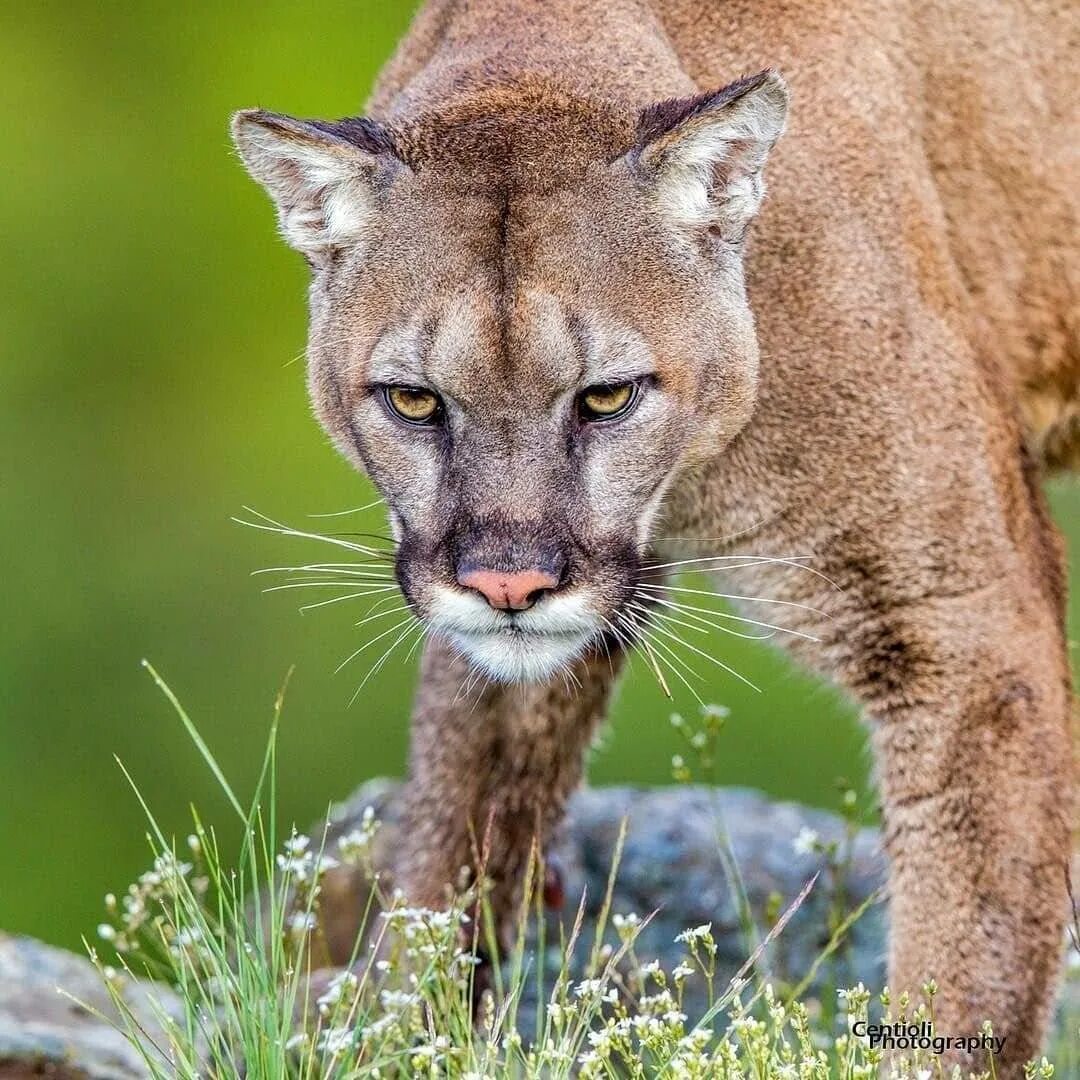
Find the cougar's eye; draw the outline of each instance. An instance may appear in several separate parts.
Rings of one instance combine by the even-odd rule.
[[[425,424],[433,422],[437,418],[441,408],[440,398],[434,393],[421,388],[402,386],[391,386],[384,389],[385,401],[392,412],[405,421],[416,424]]]
[[[601,421],[614,419],[628,412],[633,405],[638,395],[638,383],[626,382],[609,385],[599,385],[587,388],[579,395],[578,402],[579,411],[583,419],[591,421]]]

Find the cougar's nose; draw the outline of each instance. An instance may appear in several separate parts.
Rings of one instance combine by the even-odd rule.
[[[457,580],[463,587],[474,590],[482,595],[492,607],[497,609],[521,611],[532,607],[543,595],[556,589],[560,579],[552,573],[537,569],[509,572],[496,571],[482,568],[458,573]]]

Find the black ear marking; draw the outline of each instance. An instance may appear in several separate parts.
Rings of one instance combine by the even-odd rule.
[[[767,69],[711,92],[657,102],[640,112],[630,162],[645,183],[653,188],[660,212],[678,227],[707,231],[714,236],[738,245],[765,196],[763,172],[768,154],[784,129],[788,98],[786,85],[777,72]]]
[[[683,124],[701,115],[722,109],[740,98],[761,88],[766,82],[779,77],[773,69],[764,69],[756,74],[742,77],[721,89],[687,97],[667,99],[653,104],[643,109],[638,118],[635,147],[639,150]]]
[[[404,164],[406,163],[396,144],[392,129],[381,123],[366,117],[349,117],[333,121],[317,120],[300,121],[305,125],[340,141],[348,143],[367,153],[375,155],[392,155]]]
[[[231,127],[234,142],[249,173],[265,188],[277,207],[279,224],[285,241],[301,253],[313,268],[331,267],[340,252],[363,241],[368,225],[378,213],[379,198],[400,170],[407,167],[389,127],[362,116],[333,121],[304,120],[258,108],[235,113]]]

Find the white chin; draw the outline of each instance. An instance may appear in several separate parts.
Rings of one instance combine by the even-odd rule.
[[[470,663],[494,681],[505,683],[532,683],[543,682],[563,671],[584,653],[593,635],[588,633],[558,635],[534,633],[523,634],[506,631],[497,631],[488,633],[446,633],[447,637]]]

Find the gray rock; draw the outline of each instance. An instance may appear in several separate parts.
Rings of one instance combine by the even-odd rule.
[[[754,790],[693,788],[641,789],[619,787],[581,790],[571,800],[565,825],[554,851],[562,868],[566,898],[563,912],[548,914],[547,941],[560,941],[560,930],[568,935],[584,891],[586,919],[581,952],[586,955],[594,940],[593,931],[604,897],[623,818],[628,829],[613,892],[612,912],[653,917],[637,939],[636,954],[643,961],[657,959],[669,970],[685,956],[685,947],[674,939],[683,930],[710,922],[718,946],[717,973],[719,987],[740,968],[763,933],[817,873],[817,881],[784,930],[768,947],[757,964],[777,983],[795,984],[806,974],[831,937],[829,917],[870,903],[828,962],[822,963],[808,990],[814,994],[861,982],[880,987],[884,980],[885,906],[877,901],[886,869],[874,829],[855,830],[850,836],[840,816],[788,803],[774,802]],[[353,947],[370,885],[360,872],[341,868],[326,875],[322,911],[333,963],[345,962]],[[401,814],[398,785],[377,781],[365,785],[331,814],[330,842],[355,827],[369,804],[382,823],[374,856],[376,867],[386,867],[398,845]],[[797,853],[793,843],[803,829],[813,830],[824,844],[836,844],[841,857],[831,860],[819,853]],[[705,998],[688,993],[686,1007],[691,1016],[704,1012]],[[740,913],[739,892],[745,895],[753,926]],[[728,865],[738,867],[738,881],[729,881]],[[607,940],[618,941],[610,927]]]
[[[884,892],[886,867],[876,829],[861,829],[851,834],[838,814],[773,800],[754,790],[681,787],[654,789],[618,787],[579,790],[571,800],[564,829],[555,850],[563,868],[566,898],[564,912],[547,916],[546,941],[559,942],[560,927],[568,935],[584,890],[585,920],[577,971],[592,945],[623,818],[627,819],[627,834],[612,897],[612,913],[654,915],[637,940],[636,954],[643,963],[656,958],[669,971],[683,958],[686,949],[674,939],[683,930],[711,922],[717,946],[717,987],[723,987],[745,962],[761,932],[773,924],[817,873],[815,886],[761,956],[757,968],[779,987],[797,985],[808,975],[830,939],[835,919],[866,905],[831,956],[819,962],[803,994],[811,999],[860,982],[875,990],[885,985],[887,925]],[[375,867],[388,867],[398,846],[401,826],[400,785],[378,779],[364,785],[331,813],[330,841],[356,827],[369,804],[382,823],[374,855]],[[353,947],[371,884],[359,872],[340,869],[328,874],[322,904],[334,963],[345,963]],[[1059,1001],[1053,1044],[1063,1046],[1075,1037],[1076,1018],[1080,1015],[1080,978],[1074,952],[1073,962]],[[796,852],[795,840],[805,828],[815,832],[822,843],[839,845],[841,870],[822,852]],[[735,865],[756,929],[747,935],[726,865]],[[706,1002],[698,980],[689,981],[684,1006],[692,1021],[705,1012]],[[382,884],[390,889],[393,879],[383,870]],[[519,1016],[529,1013],[532,1003],[525,1001]],[[536,926],[530,928],[530,949],[536,938]],[[548,956],[553,974],[558,960]],[[606,940],[617,942],[609,927]]]
[[[63,1080],[132,1080],[148,1075],[140,1055],[108,1021],[119,1022],[118,1014],[97,971],[86,958],[24,937],[0,933],[0,1079],[48,1076]],[[162,1042],[160,1026],[146,1000],[146,989],[132,984],[125,989],[125,998],[150,1034]],[[167,1010],[179,1010],[179,1002],[170,989],[155,984],[153,995]],[[59,992],[60,988],[90,1008],[84,1008]]]
[[[564,910],[547,915],[546,941],[557,943],[570,930],[580,898],[584,895],[585,926],[574,962],[578,971],[591,946],[622,822],[627,819],[627,834],[613,892],[612,912],[653,917],[636,943],[639,960],[659,959],[668,971],[682,959],[685,948],[674,940],[682,930],[710,922],[718,947],[717,974],[721,987],[742,965],[760,934],[818,872],[815,885],[757,964],[776,984],[789,986],[806,977],[828,941],[837,915],[868,904],[834,954],[815,968],[807,993],[823,995],[859,981],[875,989],[884,983],[885,908],[879,898],[885,869],[875,830],[849,831],[837,815],[771,800],[751,790],[680,787],[668,789],[583,789],[571,801],[567,822],[554,852],[562,865],[566,898]],[[58,986],[115,1022],[117,1015],[96,971],[86,959],[24,938],[0,935],[0,1080],[49,1075],[65,1080],[131,1080],[148,1075],[141,1058],[111,1026],[56,992]],[[320,902],[329,965],[345,963],[352,952],[371,886],[361,871],[340,867],[325,875]],[[365,808],[372,805],[381,823],[373,855],[376,868],[389,866],[402,829],[400,785],[382,780],[365,784],[331,814],[329,843],[358,825]],[[836,843],[843,857],[839,861],[814,852],[796,851],[794,841],[805,828],[814,831],[824,844]],[[148,989],[133,984],[124,992],[148,1030],[160,1034],[160,1027],[146,1001]],[[1080,1013],[1080,980],[1073,979],[1066,989],[1058,1017]],[[535,925],[528,944],[534,964],[545,958],[555,971],[557,949],[539,958]],[[176,997],[156,984],[151,993],[171,1011],[179,1008]],[[693,1019],[705,1009],[705,1001],[689,992],[683,1006]],[[521,1031],[531,1030],[528,1014],[536,1003],[525,1001],[519,1015]],[[753,927],[748,934],[737,896],[745,894]],[[738,866],[738,885],[728,878],[729,865]],[[381,884],[393,887],[387,874]]]

